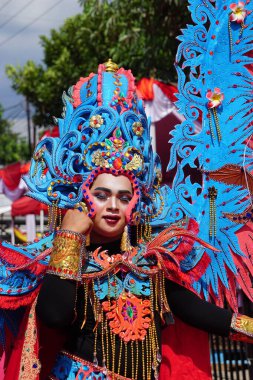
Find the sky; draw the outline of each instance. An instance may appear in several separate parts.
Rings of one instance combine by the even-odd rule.
[[[5,110],[4,117],[8,118],[13,123],[15,131],[20,133],[26,136],[26,129],[25,102],[23,97],[15,93],[11,86],[11,82],[5,73],[5,66],[8,64],[23,66],[27,60],[32,60],[38,63],[42,61],[43,55],[39,37],[41,35],[49,35],[52,28],[58,29],[63,24],[65,19],[82,11],[82,10],[77,0],[0,0],[0,103]]]

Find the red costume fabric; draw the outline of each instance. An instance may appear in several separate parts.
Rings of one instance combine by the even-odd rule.
[[[164,329],[162,335],[162,360],[159,380],[212,380],[211,372],[208,333],[202,331],[186,324],[179,319],[175,317],[175,324],[169,326]]]

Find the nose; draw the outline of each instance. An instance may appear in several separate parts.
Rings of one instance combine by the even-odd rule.
[[[110,210],[112,210],[117,211],[118,209],[118,202],[116,197],[112,196],[108,199],[108,207],[106,207]]]

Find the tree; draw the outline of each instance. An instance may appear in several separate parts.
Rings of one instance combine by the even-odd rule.
[[[83,13],[67,19],[59,31],[52,30],[49,38],[41,35],[41,43],[44,50],[43,64],[36,65],[33,61],[29,61],[22,67],[7,66],[7,74],[12,81],[13,88],[19,93],[24,95],[35,108],[34,122],[39,126],[47,124],[52,121],[51,115],[60,116],[62,108],[61,95],[64,90],[77,81],[80,76],[85,76],[92,71],[96,71],[98,64],[111,58],[121,66],[132,69],[137,78],[154,76],[166,82],[175,80],[175,72],[173,64],[177,46],[176,37],[179,33],[180,27],[185,24],[189,15],[184,1],[174,0],[165,0],[161,1],[151,0],[115,0],[109,1],[87,0],[80,1],[83,5]]]
[[[11,124],[3,117],[3,109],[0,104],[0,148],[1,146],[0,153],[0,165],[4,165],[8,164],[22,160],[27,160],[29,157],[28,146],[24,138],[20,138],[19,134],[12,132],[11,128]]]

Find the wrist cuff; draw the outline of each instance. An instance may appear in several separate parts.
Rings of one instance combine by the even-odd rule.
[[[77,281],[81,281],[81,271],[85,258],[86,249],[85,248],[85,242],[86,240],[85,235],[68,230],[57,230],[55,240],[54,238],[52,253],[50,259],[48,268],[47,273],[57,275],[64,279],[72,279]]]
[[[248,342],[249,343],[253,343],[253,318],[240,314],[239,314],[234,313],[232,318],[231,325],[230,337],[232,340]]]

